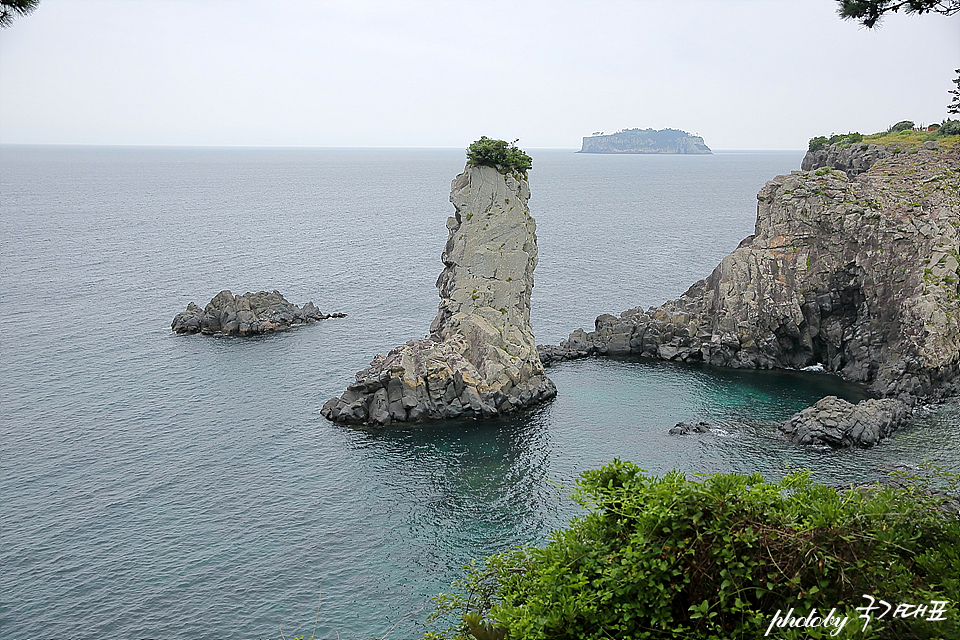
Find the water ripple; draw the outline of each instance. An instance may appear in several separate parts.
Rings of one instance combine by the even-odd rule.
[[[9,324],[0,361],[0,490],[6,515],[0,534],[0,628],[4,637],[125,638],[271,637],[311,634],[319,585],[324,592],[318,633],[356,638],[381,633],[443,588],[467,560],[524,543],[538,543],[579,510],[567,497],[578,473],[620,455],[654,472],[760,471],[775,476],[790,467],[808,467],[832,483],[871,479],[893,462],[915,462],[926,456],[959,471],[960,408],[938,407],[893,440],[867,451],[828,452],[796,448],[778,434],[774,423],[829,391],[857,399],[864,391],[829,376],[794,372],[735,372],[649,361],[581,360],[550,369],[560,395],[543,407],[511,420],[454,422],[382,431],[335,426],[318,416],[319,405],[342,389],[375,353],[424,334],[434,314],[449,181],[464,165],[461,150],[240,150],[5,148],[0,160],[0,256],[4,278],[0,307]],[[765,180],[798,166],[799,154],[721,154],[705,157],[603,157],[548,151],[537,153],[531,183],[540,250],[532,317],[540,342],[557,342],[578,326],[591,327],[596,315],[674,298],[752,231],[757,192]],[[237,292],[277,288],[293,301],[350,314],[284,334],[254,339],[207,339],[172,335],[168,322],[192,300],[202,304],[223,287]],[[719,426],[715,433],[678,437],[666,433],[675,422],[705,419]],[[413,619],[393,635],[413,637],[419,629]]]

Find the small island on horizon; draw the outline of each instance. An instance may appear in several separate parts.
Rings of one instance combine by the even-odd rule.
[[[695,136],[681,130],[673,129],[658,130],[633,128],[635,129],[624,129],[615,133],[605,135],[601,132],[596,132],[592,135],[583,137],[581,153],[626,154],[712,154],[711,150],[700,136]]]

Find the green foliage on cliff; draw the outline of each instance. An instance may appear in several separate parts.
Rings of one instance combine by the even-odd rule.
[[[841,146],[846,146],[863,140],[863,135],[858,132],[852,132],[845,134],[836,134],[832,135],[828,138],[823,136],[819,136],[811,139],[808,145],[808,151],[816,151],[832,144],[838,144]]]
[[[897,132],[914,129],[915,125],[914,121],[904,120],[891,126],[888,130],[888,132]]]
[[[532,160],[530,156],[516,146],[517,139],[509,143],[505,141],[492,139],[482,136],[480,139],[470,144],[466,151],[468,164],[473,165],[489,166],[508,171],[516,171],[524,173],[532,167]]]
[[[725,639],[761,637],[778,610],[805,616],[815,607],[823,616],[832,608],[851,619],[839,637],[924,638],[960,637],[957,603],[960,598],[960,518],[944,506],[947,499],[929,489],[929,480],[903,477],[899,488],[880,486],[842,491],[813,482],[807,472],[793,472],[778,482],[767,482],[759,475],[721,474],[694,481],[677,472],[653,478],[631,463],[615,460],[603,468],[582,473],[573,499],[589,510],[541,548],[530,547],[499,554],[465,568],[467,576],[455,583],[458,593],[437,596],[433,620],[453,615],[455,624],[443,632],[426,633],[425,638],[539,640],[545,638],[567,640],[669,638]],[[891,603],[930,604],[931,600],[946,601],[943,621],[927,621],[926,617],[877,620],[879,608],[865,633],[856,608],[868,604],[863,593]],[[805,629],[774,628],[773,638],[830,637],[833,628]],[[940,472],[950,498],[957,499],[959,475]]]
[[[842,148],[857,143],[874,144],[894,147],[904,151],[921,145],[927,140],[936,140],[940,142],[941,148],[948,148],[960,143],[960,121],[946,119],[933,131],[922,130],[918,131],[913,129],[913,121],[902,121],[881,132],[865,135],[855,132],[843,134],[834,134],[828,137],[824,136],[818,136],[810,139],[808,145],[808,151],[814,152],[822,149],[830,145],[836,145]]]
[[[943,122],[937,132],[940,137],[960,135],[960,120],[952,120],[948,119]]]

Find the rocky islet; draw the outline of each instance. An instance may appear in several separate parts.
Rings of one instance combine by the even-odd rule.
[[[334,317],[346,317],[343,313],[324,314],[310,301],[301,307],[289,302],[276,289],[272,292],[263,291],[235,296],[228,290],[223,290],[214,296],[203,309],[191,301],[185,311],[175,315],[170,328],[178,334],[236,335],[247,336],[288,330],[296,326]]]
[[[612,134],[599,134],[583,137],[580,153],[613,154],[712,154],[711,150],[704,142],[703,138],[678,129],[664,129],[660,130],[635,128],[622,130]]]

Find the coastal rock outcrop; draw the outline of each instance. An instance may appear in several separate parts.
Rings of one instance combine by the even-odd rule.
[[[269,292],[263,291],[235,296],[227,289],[215,295],[203,310],[191,301],[185,311],[176,315],[171,324],[172,331],[182,334],[194,334],[253,335],[287,330],[295,326],[333,317],[346,317],[343,313],[323,314],[311,301],[300,307],[289,302],[277,291]]]
[[[444,268],[437,281],[441,302],[428,336],[402,344],[385,355],[377,354],[367,369],[361,370],[343,395],[325,403],[320,413],[331,420],[344,423],[384,425],[454,417],[487,417],[511,413],[556,395],[556,388],[545,374],[537,351],[529,315],[534,270],[537,263],[536,225],[526,205],[530,196],[526,173],[488,166],[469,165],[452,183],[450,199],[456,212],[447,222],[449,236],[442,254]]]
[[[807,151],[801,163],[801,169],[806,171],[829,167],[846,172],[848,178],[852,178],[866,171],[879,161],[893,157],[897,153],[894,148],[881,145],[864,143],[855,143],[847,145],[828,145],[815,151]]]
[[[956,150],[920,149],[905,153],[867,151],[877,158],[853,180],[845,172],[825,167],[777,176],[759,191],[756,229],[705,279],[694,284],[679,299],[645,310],[637,306],[616,316],[605,314],[596,319],[594,331],[575,330],[560,346],[540,347],[544,363],[596,354],[628,354],[746,368],[802,368],[821,362],[825,370],[867,385],[876,396],[899,398],[907,402],[955,393],[960,363],[960,166]]]
[[[833,396],[828,396],[783,422],[780,427],[794,442],[805,445],[816,444],[838,447],[858,446],[867,447],[876,444],[883,438],[887,437],[901,424],[911,417],[910,407],[902,401],[890,398],[865,400],[855,404]]]

